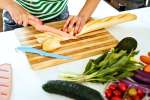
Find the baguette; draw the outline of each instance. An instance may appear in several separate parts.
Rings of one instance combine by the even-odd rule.
[[[108,17],[101,19],[97,19],[90,22],[85,25],[82,30],[78,35],[79,36],[92,31],[98,30],[104,28],[105,28],[118,24],[134,20],[137,18],[136,15],[128,13],[124,14],[122,14],[115,16]]]
[[[105,28],[118,24],[134,20],[137,18],[136,15],[128,13],[124,13],[126,14],[121,14],[116,16],[112,16],[101,19],[95,19],[90,21],[83,27],[82,31],[78,34],[77,35],[77,36],[81,37],[79,36],[89,32]],[[42,46],[43,50],[48,51],[52,51],[56,49],[61,47],[60,41],[66,40],[66,39],[56,34],[52,33],[45,33],[42,35],[38,34],[37,36],[36,34],[37,41],[42,44]],[[73,29],[71,33],[73,34]]]
[[[53,51],[61,47],[60,40],[54,37],[51,37],[49,38],[45,41],[42,43],[42,49],[46,51]]]

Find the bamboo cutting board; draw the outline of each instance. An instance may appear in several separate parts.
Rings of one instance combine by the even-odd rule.
[[[81,36],[77,39],[73,40],[69,40],[61,41],[61,48],[60,48],[52,52],[54,53],[61,54],[67,56],[73,57],[73,60],[64,60],[47,57],[37,55],[37,54],[26,53],[28,59],[33,69],[40,69],[53,66],[64,63],[81,59],[96,55],[100,54],[112,48],[116,45],[118,41],[107,31],[104,29],[100,30],[98,30],[96,31],[90,32]],[[26,45],[37,48],[41,49],[41,43],[40,45],[35,37],[35,34],[43,34],[36,31],[32,28],[31,27],[29,28],[24,28],[16,29],[15,31],[16,35],[21,43],[22,45]],[[65,21],[61,21],[59,22],[55,22],[47,24],[49,25],[57,28],[61,28],[63,26],[64,22]]]

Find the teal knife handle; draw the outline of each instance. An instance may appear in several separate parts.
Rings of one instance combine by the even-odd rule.
[[[19,46],[21,47],[17,47],[16,49],[22,51],[22,52],[26,52],[38,54],[42,56],[52,57],[54,58],[61,59],[70,60],[73,58],[66,56],[61,55],[54,53],[49,53],[38,49],[26,46]]]

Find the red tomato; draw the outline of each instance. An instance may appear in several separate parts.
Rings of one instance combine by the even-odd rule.
[[[143,100],[137,95],[135,96],[134,97],[133,95],[132,100]]]
[[[114,90],[113,93],[115,96],[121,96],[122,95],[121,91],[117,90]]]
[[[131,96],[130,96],[126,95],[128,96],[123,97],[123,100],[132,100]]]
[[[110,84],[108,88],[113,91],[114,90],[116,89],[117,85],[114,83],[111,84],[111,86]]]
[[[146,64],[150,64],[150,57],[148,56],[141,55],[140,58],[141,61]]]
[[[122,98],[118,96],[114,96],[110,99],[113,100],[122,100]]]
[[[110,98],[112,95],[112,91],[109,89],[108,88],[105,92],[105,96],[108,98]]]
[[[139,98],[143,98],[144,97],[144,93],[142,89],[138,88],[137,89],[137,95],[141,97]]]
[[[125,92],[126,91],[128,87],[126,83],[122,82],[120,82],[118,83],[119,89],[123,92]]]

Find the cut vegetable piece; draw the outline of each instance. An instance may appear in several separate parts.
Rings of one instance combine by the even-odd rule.
[[[54,80],[50,81],[47,82],[47,83],[43,85],[43,89],[47,92],[49,93],[53,93],[62,95],[70,97],[75,99],[76,100],[104,100],[101,94],[97,91],[93,89],[83,85],[76,83],[68,81]]]
[[[49,38],[44,42],[42,48],[44,49],[42,50],[48,51],[52,51],[61,47],[60,40],[56,39],[58,38],[50,37],[52,38]]]

